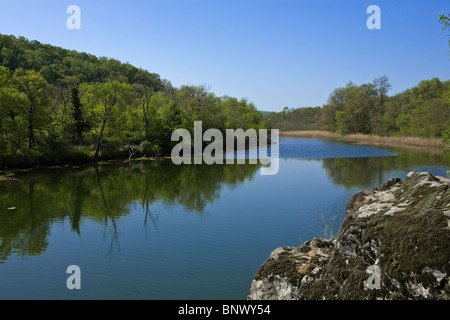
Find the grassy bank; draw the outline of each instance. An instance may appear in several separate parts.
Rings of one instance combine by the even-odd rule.
[[[0,170],[20,169],[39,166],[75,165],[98,161],[117,160],[124,160],[140,158],[152,156],[139,152],[139,146],[116,148],[105,148],[101,150],[97,158],[94,159],[95,147],[91,146],[82,146],[58,145],[51,148],[46,146],[18,152],[14,155],[0,153]]]
[[[279,136],[287,137],[310,138],[324,139],[357,142],[372,145],[378,145],[406,147],[438,148],[450,150],[450,145],[445,143],[443,139],[435,138],[429,138],[431,139],[416,137],[383,137],[375,135],[357,134],[352,134],[344,135],[327,131],[315,130],[306,130],[302,131],[281,131]]]

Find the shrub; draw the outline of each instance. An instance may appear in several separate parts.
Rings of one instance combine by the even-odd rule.
[[[156,145],[154,145],[148,141],[144,141],[142,142],[141,142],[139,150],[142,155],[144,156],[157,157],[161,156],[162,152],[162,148],[160,146]]]
[[[142,141],[139,149],[141,154],[144,155],[150,155],[151,153],[152,148],[152,144],[148,141]]]

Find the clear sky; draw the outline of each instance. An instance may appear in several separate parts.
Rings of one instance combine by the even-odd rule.
[[[267,0],[72,0],[0,0],[0,33],[20,36],[65,48],[113,58],[159,74],[174,85],[207,85],[214,94],[248,99],[261,110],[280,111],[285,105],[290,108],[324,105],[334,88],[345,86],[350,81],[359,84],[370,82],[377,76],[387,75],[392,85],[391,95],[416,85],[422,80],[438,77],[442,80],[450,79],[450,61],[448,41],[450,30],[443,31],[438,20],[439,13],[449,14],[450,1],[444,0]],[[68,5],[79,5],[81,12],[81,30],[69,30],[66,25]],[[368,30],[366,23],[371,14],[366,13],[368,5],[377,5],[381,10],[381,29]]]

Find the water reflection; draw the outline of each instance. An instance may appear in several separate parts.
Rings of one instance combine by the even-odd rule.
[[[17,175],[17,180],[5,181],[0,184],[0,260],[6,260],[13,252],[20,257],[39,255],[45,251],[48,245],[48,237],[52,223],[69,219],[72,232],[80,233],[80,225],[85,218],[104,224],[104,237],[111,236],[110,251],[120,251],[118,220],[121,216],[130,215],[130,204],[139,204],[143,213],[143,224],[146,234],[151,228],[157,229],[157,217],[151,210],[152,203],[158,202],[167,205],[181,205],[187,210],[202,214],[206,206],[218,199],[220,191],[223,185],[233,188],[247,180],[252,180],[260,165],[230,165],[224,166],[192,165],[176,166],[168,161],[142,162],[131,165],[112,165],[90,166],[83,169],[46,169]]]
[[[82,168],[48,169],[17,174],[17,180],[0,182],[0,262],[13,254],[21,257],[41,255],[49,245],[48,240],[52,223],[59,221],[69,221],[71,231],[81,236],[80,226],[86,219],[104,225],[103,237],[110,239],[109,252],[120,251],[119,220],[122,216],[128,216],[133,209],[142,213],[142,225],[146,236],[153,230],[158,230],[158,216],[153,210],[155,202],[165,207],[180,206],[194,214],[203,215],[205,208],[218,200],[224,185],[232,189],[246,181],[253,180],[261,166],[248,164],[230,165],[174,165],[169,161],[146,161],[123,165],[107,164]],[[282,149],[288,161],[299,162],[294,166],[288,166],[292,170],[273,192],[280,196],[287,192],[283,189],[289,181],[294,184],[291,188],[302,194],[309,188],[307,181],[293,181],[288,177],[299,168],[306,167],[305,162],[320,163],[326,174],[328,181],[352,191],[381,184],[394,175],[403,178],[409,170],[426,170],[438,175],[445,175],[450,166],[450,151],[434,153],[428,151],[397,149],[389,149],[390,156],[380,156],[310,159],[290,159],[294,156],[288,152],[295,141],[289,140],[290,147]],[[336,217],[324,214],[322,218],[324,235],[332,237],[340,227],[336,222]],[[276,177],[268,177],[262,186],[252,185],[253,189],[272,187]],[[300,138],[298,143],[310,145],[308,150],[318,150],[324,145],[320,140],[315,148],[312,141],[302,142]],[[374,149],[361,149],[369,152],[373,153]],[[277,206],[287,205],[280,201]],[[245,208],[242,198],[239,203]],[[337,144],[346,149],[347,145]],[[325,186],[326,182],[320,182]]]
[[[331,158],[321,159],[323,168],[325,169],[329,178],[334,184],[344,186],[348,189],[355,187],[363,188],[384,183],[387,179],[394,175],[404,178],[407,172],[412,171],[429,171],[433,174],[437,175],[446,176],[446,170],[450,170],[450,151],[442,151],[438,153],[414,149],[392,149],[390,151],[396,154],[392,156],[374,157],[340,158]]]

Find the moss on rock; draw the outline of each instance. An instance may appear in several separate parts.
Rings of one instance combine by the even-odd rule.
[[[336,239],[330,240],[314,239],[296,248],[283,247],[274,253],[259,269],[253,280],[263,281],[275,275],[294,286],[299,299],[450,299],[450,276],[450,180],[434,176],[427,172],[410,172],[404,181],[394,177],[379,187],[361,191],[352,196],[347,205],[347,213]],[[375,265],[378,271],[379,288],[372,288],[367,281],[371,276],[371,270]],[[258,294],[253,292],[252,297],[257,298]],[[265,290],[260,286],[258,290]]]

